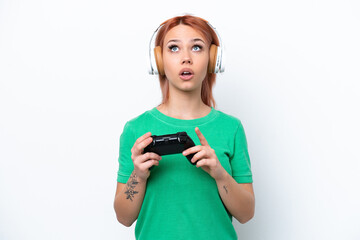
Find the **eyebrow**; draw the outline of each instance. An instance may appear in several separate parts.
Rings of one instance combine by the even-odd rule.
[[[190,42],[194,42],[199,41],[203,42],[205,45],[205,43],[202,39],[198,38],[195,38],[190,41]],[[168,41],[167,44],[171,42],[182,42],[178,39],[172,39]]]

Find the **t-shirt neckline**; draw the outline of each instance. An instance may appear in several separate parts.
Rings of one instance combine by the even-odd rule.
[[[153,116],[166,123],[179,126],[198,126],[207,123],[215,118],[217,114],[217,111],[212,107],[211,106],[211,110],[206,116],[199,118],[186,120],[182,119],[175,118],[168,116],[161,112],[155,107],[154,108],[150,110],[150,112]]]

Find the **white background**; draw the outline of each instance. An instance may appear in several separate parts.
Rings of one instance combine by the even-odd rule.
[[[246,132],[252,165],[256,203],[255,217],[244,225],[234,222],[239,239],[260,240],[360,239],[359,220],[360,212],[359,115],[360,65],[360,4],[357,0],[317,1],[310,0],[286,1],[185,1],[95,1],[75,0],[53,1],[0,0],[0,240],[35,239],[134,239],[134,225],[128,229],[117,222],[113,208],[118,162],[119,137],[126,121],[159,104],[161,97],[158,79],[148,74],[148,49],[150,37],[158,25],[169,18],[186,13],[190,13],[208,20],[220,33],[226,48],[226,72],[218,77],[214,92],[218,109],[241,119]]]

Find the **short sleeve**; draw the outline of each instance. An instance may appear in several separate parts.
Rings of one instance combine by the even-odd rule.
[[[233,154],[230,158],[230,162],[232,170],[232,176],[238,184],[239,183],[251,183],[253,182],[252,178],[251,165],[247,146],[247,142],[244,129],[240,121],[239,120],[239,124],[235,134],[234,141],[234,149]]]
[[[134,168],[133,163],[131,157],[131,149],[135,142],[134,135],[130,125],[128,121],[124,127],[122,133],[120,137],[119,158],[118,156],[119,167],[118,172],[117,181],[122,183],[126,183],[132,172]]]

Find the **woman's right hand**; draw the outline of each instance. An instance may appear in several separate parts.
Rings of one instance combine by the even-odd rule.
[[[149,176],[150,176],[150,172],[149,168],[155,165],[158,166],[161,159],[161,156],[157,154],[152,152],[148,152],[144,154],[143,153],[143,149],[150,144],[153,140],[151,136],[151,132],[147,132],[147,133],[137,139],[131,150],[132,155],[131,156],[134,165],[134,169],[138,178],[140,178],[140,180],[146,181]]]

